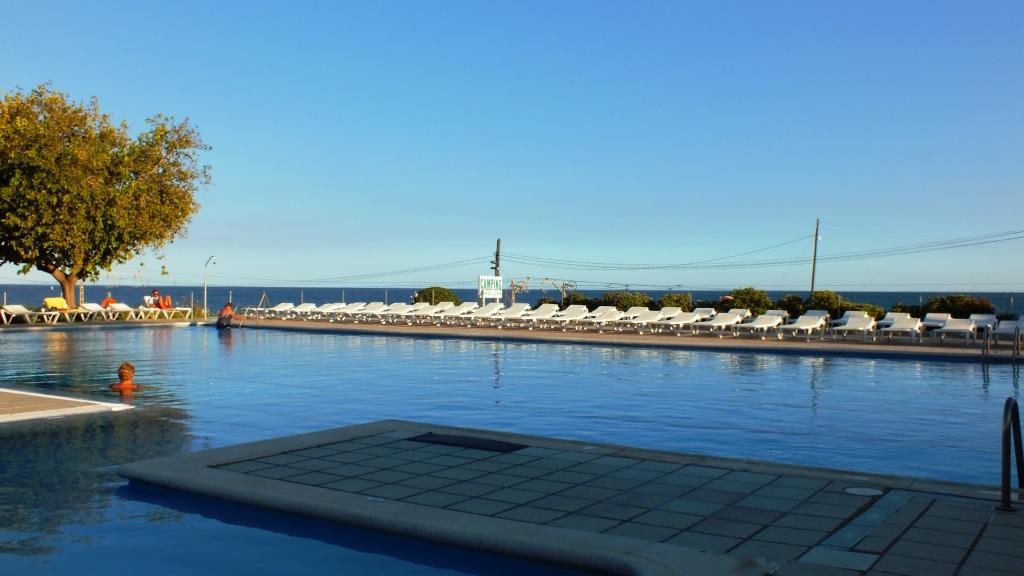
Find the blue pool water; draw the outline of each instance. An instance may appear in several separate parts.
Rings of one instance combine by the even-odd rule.
[[[423,544],[205,501],[178,493],[128,487],[112,470],[122,462],[388,418],[397,418],[736,457],[989,484],[998,482],[999,427],[1003,400],[1019,393],[1019,378],[1011,366],[905,360],[652,350],[593,346],[426,339],[245,330],[224,334],[205,328],[144,327],[136,329],[0,333],[0,387],[118,401],[108,387],[121,360],[134,361],[144,390],[133,399],[136,411],[0,427],[0,573],[93,574],[116,569],[144,569],[152,575],[192,573],[309,574],[332,572],[343,565],[350,574],[469,574],[538,573],[541,568],[473,552],[451,554]]]

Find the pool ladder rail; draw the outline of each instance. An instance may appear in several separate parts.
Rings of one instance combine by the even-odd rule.
[[[996,509],[1002,511],[1012,512],[1018,509],[1013,505],[1011,497],[1010,475],[1011,440],[1014,445],[1017,473],[1018,503],[1021,491],[1024,487],[1024,449],[1021,442],[1022,438],[1021,431],[1019,407],[1016,398],[1008,397],[1004,405],[1004,411],[1002,427],[1002,457],[1001,480],[1001,500]]]
[[[1015,365],[1020,361],[1021,353],[1021,329],[1018,325],[1014,330],[1013,343],[1011,350],[1011,362]],[[982,358],[986,360],[992,351],[991,344],[992,335],[990,330],[982,340]]]

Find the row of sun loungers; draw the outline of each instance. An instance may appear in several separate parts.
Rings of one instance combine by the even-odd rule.
[[[747,309],[735,309],[719,313],[710,308],[698,308],[691,312],[672,307],[656,310],[636,306],[624,312],[610,306],[602,306],[592,311],[581,305],[572,305],[560,310],[556,304],[544,304],[535,309],[521,303],[505,307],[497,302],[481,307],[472,302],[455,305],[451,302],[386,305],[382,302],[359,302],[349,304],[337,303],[321,305],[284,303],[270,308],[247,308],[242,312],[261,318],[324,320],[331,322],[374,322],[411,325],[424,324],[536,329],[585,330],[648,333],[729,335],[736,336],[749,335],[766,339],[770,334],[780,339],[788,337],[831,337],[835,339],[858,337],[865,340],[906,338],[913,342],[920,341],[926,334],[939,343],[948,337],[958,337],[972,344],[980,331],[997,339],[1001,336],[1012,338],[1018,326],[1016,321],[996,322],[995,315],[973,315],[968,319],[954,319],[948,314],[928,314],[922,321],[905,313],[891,312],[878,322],[862,311],[848,311],[842,317],[830,321],[827,311],[812,310],[791,321],[785,310],[770,310],[756,318]]]
[[[46,324],[56,324],[60,321],[69,322],[85,322],[94,321],[171,319],[178,318],[186,320],[191,318],[192,312],[191,308],[180,307],[165,309],[142,307],[134,308],[123,303],[111,303],[105,308],[96,303],[83,303],[78,308],[71,308],[66,306],[51,310],[33,311],[22,305],[10,304],[0,307],[0,320],[5,326],[17,322],[28,324],[35,324],[39,322]]]

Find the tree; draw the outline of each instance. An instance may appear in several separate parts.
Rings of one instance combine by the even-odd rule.
[[[147,249],[158,249],[184,234],[186,225],[199,207],[193,195],[200,187],[209,184],[209,166],[199,164],[198,153],[208,149],[187,119],[181,122],[159,114],[147,120],[148,129],[132,138],[126,123],[113,124],[109,116],[101,112],[95,97],[87,104],[71,102],[66,95],[44,84],[27,93],[20,90],[5,95],[0,103],[0,263],[21,264],[20,274],[35,269],[51,274],[61,286],[64,298],[74,306],[74,286],[79,280],[94,279],[104,270],[125,262]]]
[[[433,305],[440,302],[453,302],[456,306],[463,302],[458,298],[453,291],[447,288],[436,286],[431,286],[420,290],[415,294],[413,302],[427,302]]]
[[[693,310],[693,301],[691,293],[670,293],[664,295],[659,299],[658,304],[660,308],[673,307],[679,307],[684,311],[688,312]]]
[[[773,303],[766,291],[750,287],[736,289],[731,292],[732,300],[729,307],[732,308],[749,309],[753,314],[758,315],[762,314],[773,306]]]
[[[649,307],[654,304],[653,300],[649,295],[639,292],[629,292],[621,291],[619,292],[608,292],[604,294],[600,300],[599,304],[614,306],[620,310],[624,311],[631,307],[638,306],[644,306]]]

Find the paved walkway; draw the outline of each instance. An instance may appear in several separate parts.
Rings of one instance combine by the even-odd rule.
[[[130,405],[80,400],[28,392],[0,389],[0,423],[6,422],[59,417],[76,414],[131,409]]]
[[[390,420],[132,464],[121,469],[129,478],[266,507],[433,540],[621,574],[935,575],[998,576],[1024,573],[1024,514],[993,511],[998,491],[988,488],[674,453]]]

